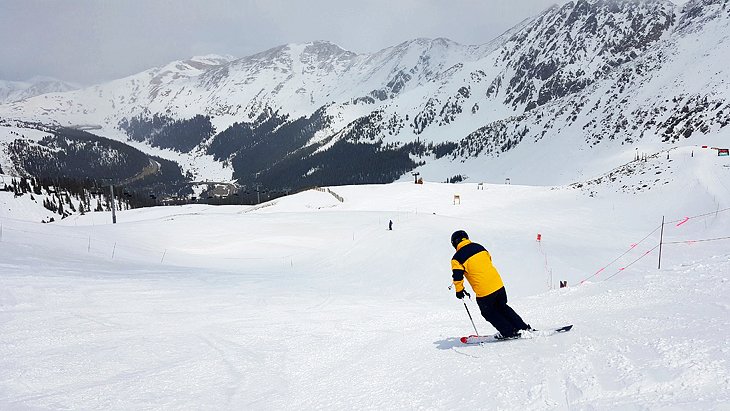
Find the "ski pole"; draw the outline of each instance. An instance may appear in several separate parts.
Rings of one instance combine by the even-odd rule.
[[[467,312],[471,322],[473,326],[475,331],[475,335],[479,335],[479,334],[475,326],[474,322],[467,305],[465,301],[463,301],[464,306]],[[469,295],[468,293],[467,295]]]
[[[470,320],[475,331],[475,335],[479,335],[474,322],[467,305],[465,301],[463,301],[464,306],[466,310]],[[463,290],[465,295],[468,296],[471,300],[471,295],[465,290]],[[449,290],[453,289],[452,288],[453,284],[448,287]]]

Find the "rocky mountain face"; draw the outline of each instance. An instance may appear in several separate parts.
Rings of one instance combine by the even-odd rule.
[[[500,75],[493,80],[487,95],[499,94],[501,84],[505,85],[504,102],[528,111],[562,97],[579,92],[604,77],[615,68],[632,61],[653,47],[672,26],[675,19],[673,4],[662,2],[640,2],[624,0],[570,3],[562,7],[554,7],[508,41],[499,51],[499,60],[506,63]]]
[[[517,173],[534,161],[531,151],[563,152],[568,147],[583,154],[548,164],[540,175],[523,172],[524,182],[568,183],[591,171],[585,158],[608,152],[615,154],[637,144],[663,147],[725,135],[730,120],[730,92],[727,81],[730,46],[730,6],[727,0],[691,0],[681,7],[664,0],[580,0],[553,7],[482,46],[464,46],[445,39],[417,39],[370,54],[356,54],[327,42],[285,45],[245,58],[206,56],[169,64],[130,77],[76,91],[48,94],[0,105],[0,125],[20,121],[40,123],[49,127],[78,127],[175,160],[198,179],[208,177],[200,164],[217,163],[242,184],[262,184],[283,189],[314,185],[389,182],[415,170],[441,181],[458,174],[477,179],[501,178],[504,173]]]

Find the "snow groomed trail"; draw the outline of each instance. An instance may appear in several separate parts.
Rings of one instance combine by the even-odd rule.
[[[80,409],[452,409],[457,408],[553,410],[727,409],[730,402],[729,342],[730,332],[730,254],[725,241],[693,241],[724,237],[730,224],[730,212],[722,212],[730,197],[713,178],[724,177],[724,168],[706,174],[687,171],[668,184],[639,194],[598,191],[593,195],[565,187],[533,187],[437,183],[331,187],[345,202],[325,192],[307,191],[262,208],[191,206],[121,211],[116,225],[110,225],[108,215],[93,213],[46,225],[4,218],[0,254],[0,410]],[[462,305],[449,289],[450,232],[462,228],[489,250],[505,281],[511,306],[535,328],[574,324],[570,333],[498,344],[464,345],[457,339],[474,332]],[[657,270],[657,246],[661,216],[675,223],[665,226],[662,268]],[[479,315],[475,302],[467,301],[480,334],[495,332]],[[569,288],[557,289],[558,280],[568,281]],[[461,205],[453,205],[453,194],[460,194]]]

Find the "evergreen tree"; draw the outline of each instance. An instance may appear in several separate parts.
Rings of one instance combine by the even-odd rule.
[[[33,192],[37,195],[42,195],[41,184],[39,180],[40,179],[34,178],[33,183]]]
[[[71,199],[71,198],[67,192],[66,196],[66,200],[69,206],[69,208],[72,213],[76,211],[76,210]]]

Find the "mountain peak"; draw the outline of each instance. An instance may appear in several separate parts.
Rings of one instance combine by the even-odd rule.
[[[334,43],[327,41],[320,41],[309,42],[304,45],[304,53],[311,54],[315,54],[319,56],[324,56],[328,55],[335,56],[341,56],[343,55],[354,56],[357,54],[344,49],[338,45]]]
[[[463,45],[447,38],[441,37],[436,38],[418,37],[418,38],[407,40],[397,45],[396,48],[424,47],[458,47]]]
[[[215,65],[224,64],[232,61],[236,59],[234,56],[226,54],[227,55],[211,54],[204,55],[194,56],[184,61],[190,62],[194,62],[203,63],[211,65]]]

